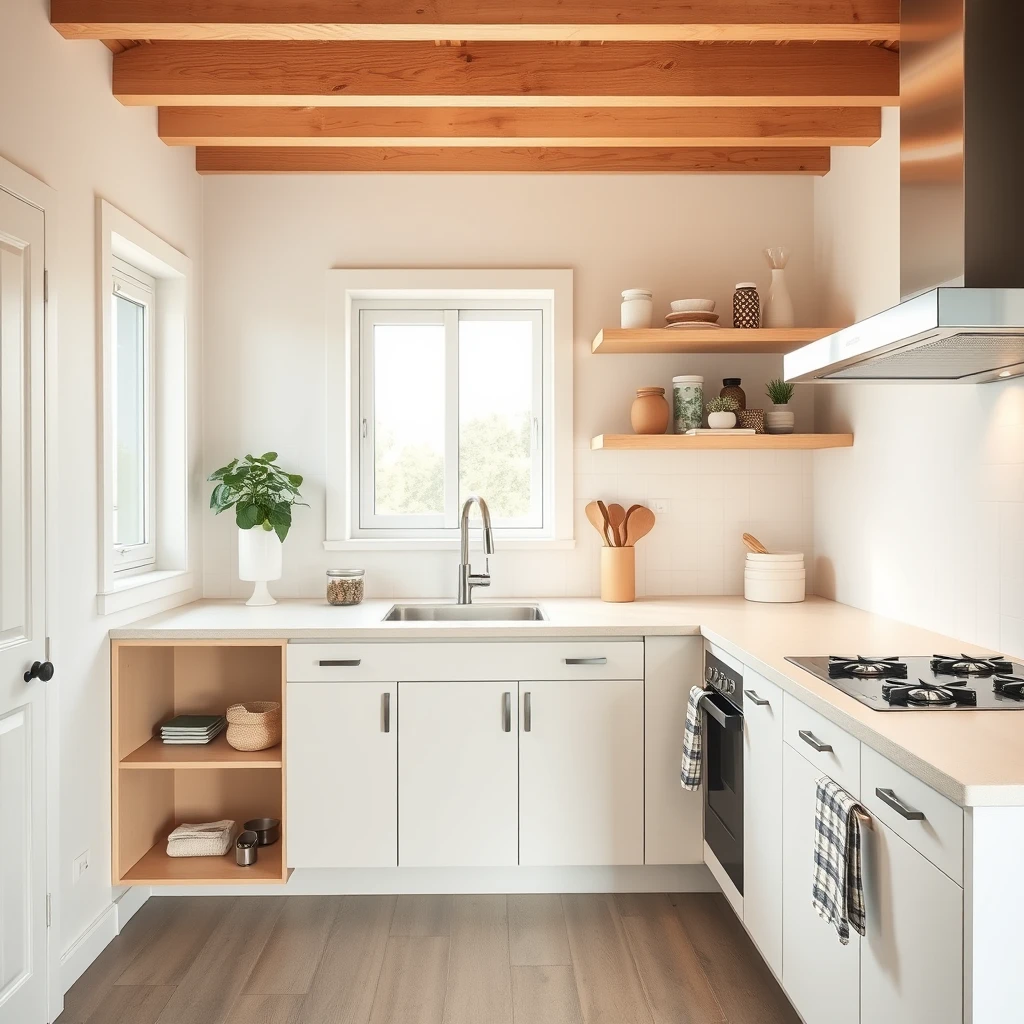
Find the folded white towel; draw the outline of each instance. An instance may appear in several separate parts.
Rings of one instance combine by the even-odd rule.
[[[229,851],[236,835],[236,824],[234,820],[226,819],[215,822],[205,823],[184,823],[176,827],[168,837],[167,846],[167,855],[173,857],[208,856],[223,856]]]

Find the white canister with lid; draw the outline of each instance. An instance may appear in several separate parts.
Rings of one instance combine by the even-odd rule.
[[[621,293],[620,322],[622,329],[643,329],[651,327],[653,316],[653,292],[646,289],[627,289]]]
[[[703,420],[703,377],[696,375],[682,375],[673,378],[673,429],[675,434],[685,434],[687,430],[701,427]]]

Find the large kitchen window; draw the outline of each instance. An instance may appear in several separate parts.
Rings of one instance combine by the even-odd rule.
[[[457,537],[461,507],[469,494],[478,494],[488,502],[495,531],[507,541],[536,542],[571,539],[571,335],[557,340],[555,289],[510,287],[417,288],[416,275],[446,273],[409,271],[409,288],[369,288],[349,294],[344,311],[352,403],[347,451],[335,449],[347,457],[347,501],[343,517],[333,502],[334,488],[328,487],[328,548],[345,541],[410,543],[452,541]],[[464,276],[486,275],[489,282],[500,281],[502,272],[451,272],[455,286]],[[568,493],[568,535],[557,512]],[[560,460],[564,475],[560,487],[555,470]],[[373,275],[371,271],[331,273]],[[404,272],[381,271],[384,278]]]

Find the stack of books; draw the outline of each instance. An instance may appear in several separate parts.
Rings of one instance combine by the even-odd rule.
[[[226,718],[222,715],[178,715],[161,726],[161,740],[167,744],[198,745],[207,744],[226,728]]]

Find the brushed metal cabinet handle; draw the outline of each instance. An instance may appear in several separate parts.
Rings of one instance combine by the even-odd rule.
[[[876,788],[875,792],[877,797],[907,820],[915,820],[920,821],[926,818],[924,812],[910,807],[904,803],[897,797],[892,789]]]
[[[503,695],[503,731],[507,733],[511,732],[511,691],[505,691]]]
[[[833,752],[833,747],[829,744],[823,743],[818,740],[810,730],[799,730],[797,735],[817,752]]]
[[[524,695],[524,716],[523,723],[525,732],[530,732],[532,729],[532,693],[528,691]]]
[[[752,689],[747,689],[743,691],[745,696],[754,704],[758,706],[770,706],[770,701],[766,699],[760,698],[758,694]]]
[[[565,658],[564,663],[569,666],[590,665],[606,665],[608,659],[604,656],[598,657],[572,658]]]
[[[320,667],[358,667],[361,663],[361,659],[322,659],[318,663]]]
[[[382,695],[383,733],[390,733],[391,729],[391,695],[389,691],[385,691]]]

